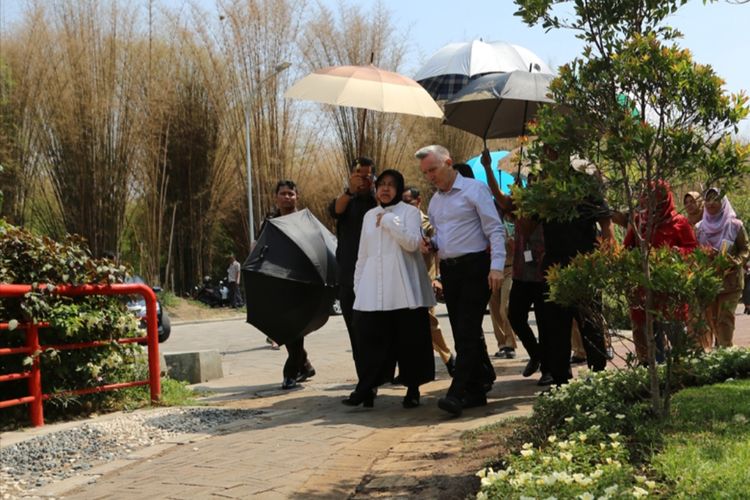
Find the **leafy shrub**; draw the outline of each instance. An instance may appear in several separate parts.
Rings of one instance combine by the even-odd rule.
[[[42,389],[45,394],[143,378],[145,371],[141,347],[134,344],[118,344],[115,339],[140,336],[136,320],[128,311],[122,298],[98,296],[82,297],[65,297],[52,294],[55,285],[108,284],[124,282],[129,270],[108,260],[92,258],[83,238],[70,236],[61,242],[38,236],[28,231],[0,221],[0,283],[45,285],[21,298],[0,299],[0,321],[14,325],[31,321],[49,323],[49,327],[40,329],[40,345],[51,345],[99,340],[111,341],[101,347],[71,350],[46,349],[33,355],[40,357],[42,369]],[[62,396],[51,399],[45,410],[46,416],[55,418],[56,408],[69,412],[72,407],[84,412],[97,410],[114,396],[105,393],[78,397]],[[0,356],[0,373],[19,372],[32,363],[32,356]],[[25,344],[25,332],[19,329],[0,332],[0,347],[21,346]],[[3,383],[2,393],[10,398],[28,395],[25,380],[19,383]],[[25,419],[26,409],[22,407],[8,409],[9,416]]]
[[[480,471],[482,486],[477,498],[599,498],[630,498],[669,491],[670,486],[651,481],[638,473],[638,466],[645,470],[654,450],[661,446],[665,432],[670,424],[657,418],[649,403],[649,377],[645,367],[585,374],[568,384],[541,394],[535,403],[532,414],[515,438],[519,452],[505,458],[498,471],[487,469]],[[674,367],[672,390],[721,382],[729,379],[750,377],[750,350],[743,348],[729,348],[690,358]],[[613,469],[611,460],[617,460],[621,465]],[[612,451],[612,440],[621,443]],[[674,403],[685,406],[680,399]],[[566,443],[562,451],[559,443]]]

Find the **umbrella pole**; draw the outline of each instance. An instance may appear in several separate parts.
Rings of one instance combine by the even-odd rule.
[[[364,107],[362,115],[362,120],[361,124],[360,129],[359,143],[357,148],[358,150],[358,156],[363,156],[364,152],[363,151],[364,146],[365,130],[367,111]]]

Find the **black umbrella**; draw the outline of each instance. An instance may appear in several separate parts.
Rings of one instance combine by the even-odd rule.
[[[247,321],[279,344],[284,344],[318,329],[326,323],[337,292],[335,251],[336,247],[335,237],[306,209],[285,216],[269,219],[259,237],[255,247],[242,266],[242,273],[247,301]]]
[[[535,115],[539,105],[554,102],[548,95],[550,82],[554,79],[554,75],[542,73],[535,73],[524,71],[515,71],[507,73],[485,75],[469,83],[445,105],[445,116],[444,123],[471,133],[485,139],[518,137],[525,134],[525,125],[527,120]]]

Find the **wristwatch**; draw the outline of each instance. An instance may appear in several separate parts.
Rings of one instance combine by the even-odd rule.
[[[350,191],[348,187],[344,190],[344,194],[350,197],[351,198],[353,198],[355,195]]]

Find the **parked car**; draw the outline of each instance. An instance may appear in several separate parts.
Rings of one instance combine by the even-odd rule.
[[[165,342],[169,337],[171,333],[171,322],[167,312],[163,308],[159,300],[157,298],[156,310],[157,308],[158,338],[160,343]],[[140,295],[133,295],[129,297],[127,304],[128,310],[140,320],[140,328],[146,330],[146,303],[144,298]],[[145,281],[139,276],[134,276],[126,282],[131,283],[138,283],[145,284]],[[152,289],[156,293],[162,292],[161,288],[153,285]]]

